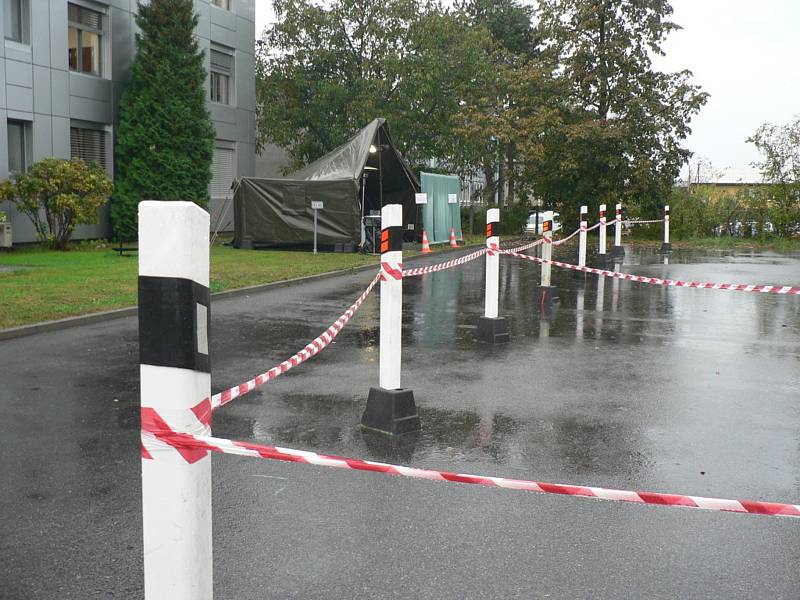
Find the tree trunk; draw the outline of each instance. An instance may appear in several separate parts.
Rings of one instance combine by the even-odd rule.
[[[489,162],[484,162],[483,167],[484,176],[485,180],[484,195],[485,204],[487,205],[492,203],[493,191],[495,187],[495,170],[494,165]]]
[[[497,203],[499,207],[506,207],[505,182],[505,165],[501,155],[497,168],[498,169],[497,190]]]
[[[469,233],[474,235],[475,233],[474,227],[475,215],[475,195],[471,194],[470,198],[469,217]]]
[[[607,39],[606,24],[607,12],[611,9],[610,2],[603,3],[599,16],[598,54],[600,63],[599,81],[598,116],[605,121],[609,110],[609,90],[607,58],[607,48],[606,50]]]
[[[508,193],[507,197],[509,206],[513,206],[515,199],[515,179],[514,175],[515,155],[515,151],[514,146],[510,144],[508,147],[506,156],[507,162]]]

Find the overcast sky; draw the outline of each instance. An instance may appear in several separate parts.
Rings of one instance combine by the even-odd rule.
[[[711,94],[709,101],[692,123],[693,132],[686,145],[699,157],[710,161],[716,170],[725,170],[724,181],[760,181],[760,175],[749,164],[758,159],[758,152],[744,141],[764,122],[786,123],[800,112],[800,0],[671,0],[674,11],[673,20],[684,28],[669,37],[664,47],[666,56],[657,60],[656,65],[660,70],[671,71],[687,68],[694,72],[695,81]],[[256,28],[257,36],[274,18],[270,0],[256,0]]]

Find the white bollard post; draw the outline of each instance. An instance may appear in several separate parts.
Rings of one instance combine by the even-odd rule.
[[[499,249],[499,208],[491,208],[487,212],[486,248],[487,246],[486,261],[485,292],[485,317],[494,319],[498,317],[499,289],[499,254],[495,251]]]
[[[177,450],[156,441],[146,433],[165,429],[194,434],[210,434],[210,371],[208,341],[209,309],[209,214],[194,203],[145,201],[139,204],[139,329],[142,432],[142,491],[145,600],[210,600],[213,596],[211,473],[211,458],[206,450]]]
[[[553,307],[553,303],[557,300],[557,289],[551,285],[551,271],[552,267],[551,262],[541,262],[541,277],[539,289],[539,296],[538,300],[540,309],[549,315]],[[542,245],[542,259],[545,261],[550,261],[552,258],[553,211],[546,211],[543,216],[542,234],[544,241]]]
[[[544,242],[542,245],[542,260],[547,261],[552,260],[552,224],[553,214],[551,210],[544,213],[543,230],[543,235]],[[551,283],[551,271],[552,265],[548,262],[541,263],[541,287],[550,287]]]
[[[588,227],[587,220],[588,208],[584,204],[580,209],[580,222],[579,245],[578,266],[585,267],[586,263],[587,239],[587,229]],[[581,273],[582,276],[584,274],[580,272],[575,273]]]
[[[486,224],[486,265],[485,288],[485,315],[478,320],[478,338],[483,341],[494,343],[508,342],[510,338],[506,320],[498,316],[499,308],[499,256],[498,252],[500,240],[500,212],[498,208],[487,209]]]
[[[612,255],[616,258],[624,257],[624,249],[621,244],[622,226],[622,204],[617,203],[615,207],[615,235],[614,246],[612,250]]]
[[[671,248],[669,237],[669,205],[664,205],[664,240],[662,246],[662,252],[670,252]]]
[[[361,423],[363,427],[392,435],[402,434],[421,429],[412,389],[401,389],[402,303],[402,268],[403,207],[398,203],[383,206],[381,213],[381,229],[380,248],[381,256],[380,279],[380,326],[379,387],[370,388],[367,404]]]
[[[599,239],[599,254],[604,258],[606,254],[606,209],[606,204],[601,204],[599,210],[600,216]]]
[[[379,386],[385,389],[392,390],[401,388],[401,347],[402,301],[402,205],[395,204],[382,207],[381,234],[381,272],[380,295],[380,365]]]

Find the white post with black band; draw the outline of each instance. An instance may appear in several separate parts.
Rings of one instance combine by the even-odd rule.
[[[146,201],[139,204],[139,329],[142,435],[142,487],[145,600],[210,600],[213,596],[211,473],[211,458],[206,450],[177,449],[157,440],[158,430],[210,435],[209,288],[209,213],[192,202],[168,202]]]
[[[669,205],[664,205],[664,240],[661,248],[663,252],[668,252],[671,250],[671,246],[669,236],[669,220],[670,216],[669,209]]]
[[[412,390],[401,388],[401,384],[403,257],[402,249],[403,229],[403,206],[399,204],[384,205],[381,212],[380,264],[380,312],[379,387],[370,388],[366,408],[361,421],[361,427],[391,435],[396,435],[420,430],[420,423]]]

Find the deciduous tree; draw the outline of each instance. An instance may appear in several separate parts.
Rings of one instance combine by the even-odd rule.
[[[297,167],[330,151],[375,117],[386,117],[393,131],[393,138],[407,159],[419,163],[431,158],[448,159],[454,151],[453,119],[466,95],[485,85],[483,79],[490,70],[486,57],[491,48],[486,30],[471,27],[461,15],[445,12],[426,2],[411,0],[389,0],[377,3],[366,0],[336,0],[323,8],[307,0],[276,0],[275,9],[279,21],[266,32],[257,61],[257,110],[260,143],[272,142],[287,150]]]
[[[658,198],[666,197],[681,168],[691,153],[681,144],[690,132],[690,120],[706,102],[708,96],[691,82],[692,73],[688,70],[672,73],[659,72],[652,65],[652,55],[663,53],[662,44],[667,35],[679,27],[669,20],[673,10],[667,0],[540,0],[537,14],[545,49],[556,57],[568,86],[572,115],[559,130],[551,148],[550,159],[558,162],[540,173],[539,190],[544,196],[564,202],[573,212],[581,203],[596,204],[622,200],[643,204],[654,210]]]
[[[800,221],[800,117],[785,125],[776,125],[768,123],[761,126],[747,141],[755,145],[761,154],[761,160],[753,164],[760,170],[765,182],[771,184],[768,194],[769,214],[777,233],[783,236],[790,236]]]

